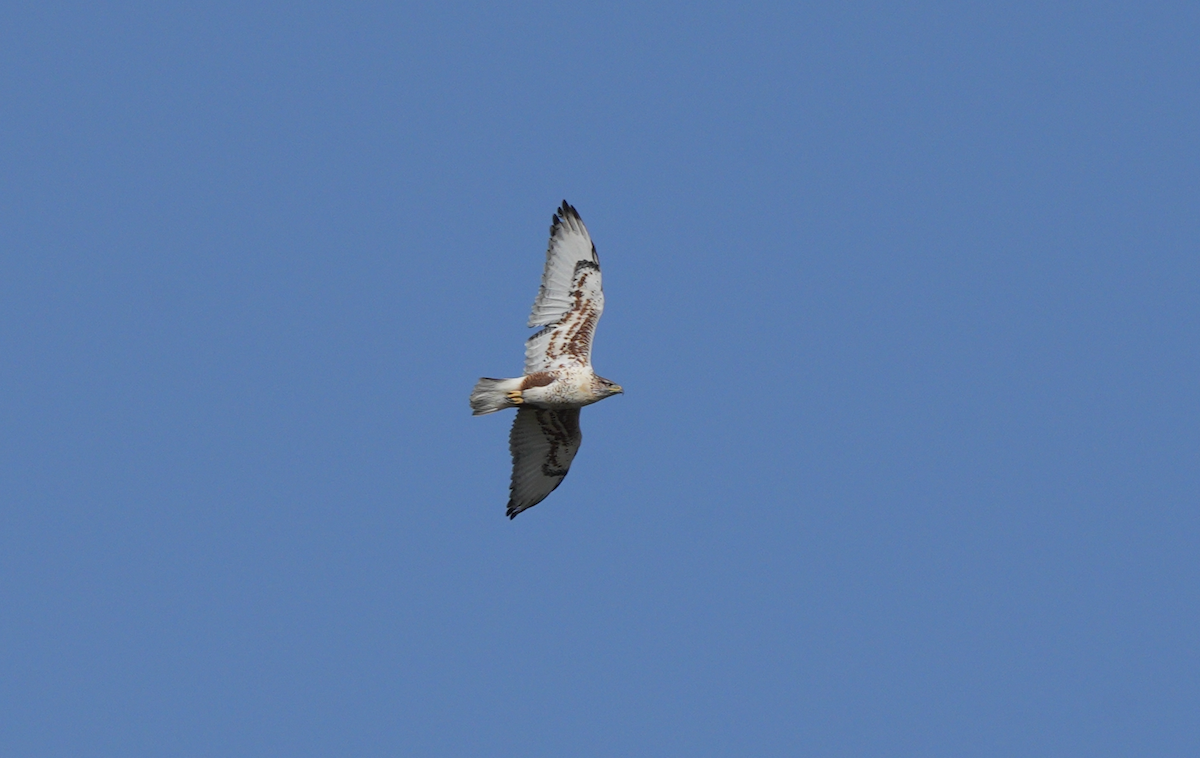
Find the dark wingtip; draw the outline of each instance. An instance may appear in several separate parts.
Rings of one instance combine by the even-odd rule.
[[[560,208],[556,212],[556,218],[560,217],[564,220],[569,218],[580,219],[580,217],[576,209],[563,198]]]
[[[550,231],[552,237],[557,227],[565,223],[567,220],[572,218],[581,222],[580,216],[574,207],[569,204],[564,198],[561,205],[556,211],[552,217],[552,221]]]

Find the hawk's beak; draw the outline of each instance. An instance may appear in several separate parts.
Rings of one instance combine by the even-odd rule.
[[[613,388],[614,393],[623,394],[624,390],[623,389],[620,385],[614,385]]]

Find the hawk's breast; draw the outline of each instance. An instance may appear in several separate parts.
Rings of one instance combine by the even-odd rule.
[[[593,372],[587,367],[576,367],[547,373],[555,375],[555,381],[547,385],[534,387],[524,390],[523,399],[530,405],[549,408],[577,408],[600,400],[592,391]]]

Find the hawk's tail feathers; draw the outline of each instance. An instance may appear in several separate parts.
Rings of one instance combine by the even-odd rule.
[[[470,398],[470,404],[474,415],[482,415],[517,406],[509,399],[508,392],[521,390],[524,377],[511,379],[481,378],[472,391]]]

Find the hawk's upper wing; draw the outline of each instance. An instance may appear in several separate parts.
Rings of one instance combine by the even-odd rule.
[[[582,441],[579,423],[580,412],[578,408],[556,411],[523,407],[518,410],[510,435],[510,450],[514,461],[507,513],[510,519],[522,511],[539,503],[557,487],[565,477]]]
[[[591,343],[595,328],[604,306],[600,268],[595,249],[586,228],[574,207],[564,201],[553,219],[542,282],[529,319],[529,326],[547,326],[527,340],[525,374],[573,365],[590,365]]]
[[[596,271],[594,287],[596,291],[600,291],[599,263],[594,246],[586,228],[575,208],[564,201],[552,219],[547,257],[540,288],[528,322],[529,327],[557,324],[564,315],[576,306],[572,293],[579,264],[586,263]]]

